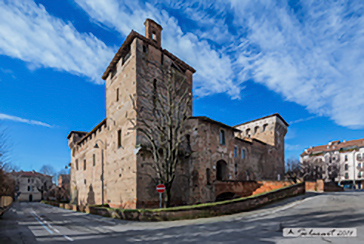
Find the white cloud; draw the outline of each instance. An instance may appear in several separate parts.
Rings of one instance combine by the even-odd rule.
[[[50,128],[55,127],[46,123],[34,120],[31,120],[18,117],[1,113],[0,114],[0,120],[8,120],[16,122],[26,123],[32,125],[37,125],[46,127]]]
[[[285,150],[290,151],[296,151],[301,149],[303,148],[299,145],[293,145],[286,143],[285,144]]]
[[[152,18],[162,25],[163,29],[162,40],[162,46],[195,68],[197,71],[194,77],[195,94],[199,96],[203,96],[216,93],[222,93],[226,92],[234,98],[239,97],[240,91],[238,84],[233,82],[234,74],[230,58],[223,50],[216,50],[207,42],[207,38],[204,38],[194,33],[182,31],[177,19],[164,10],[161,10],[148,3],[142,4],[137,1],[128,1],[121,3],[115,0],[76,0],[76,3],[83,9],[97,22],[119,31],[121,34],[126,35],[133,29],[144,35],[144,28],[143,24],[146,18]],[[175,3],[174,7],[184,5],[181,3]],[[215,40],[219,40],[222,38],[211,38]],[[216,28],[213,32],[216,37]]]
[[[48,67],[88,77],[94,82],[100,84],[102,83],[101,76],[108,63],[113,57],[115,50],[109,47],[90,33],[79,33],[71,23],[66,23],[61,19],[51,16],[42,5],[38,5],[29,0],[20,1],[16,0],[10,1],[0,1],[0,54],[20,59],[29,63],[29,67],[37,68],[40,67]]]
[[[78,5],[91,16],[92,20],[117,31],[125,36],[133,29],[143,34],[145,30],[143,24],[146,18],[153,18],[164,27],[162,45],[197,70],[194,77],[195,95],[202,96],[218,93],[227,93],[233,98],[238,98],[246,80],[251,79],[282,95],[286,100],[302,105],[312,114],[329,117],[339,125],[351,128],[364,128],[364,98],[362,94],[364,90],[364,17],[363,13],[364,3],[358,1],[352,2],[340,1],[328,2],[307,0],[290,5],[285,1],[244,1],[230,0],[230,5],[225,1],[188,1],[154,0],[152,4],[139,1],[95,0],[75,0]],[[49,15],[42,5],[38,5],[31,1],[6,1],[0,5],[0,53],[23,60],[38,66],[50,67],[90,77],[97,83],[101,82],[99,78],[115,52],[91,34],[80,33],[70,24]],[[172,9],[179,12],[182,16],[174,15]],[[188,27],[180,21],[189,21]]]
[[[315,118],[317,118],[317,116],[309,116],[311,117],[303,118],[302,118],[289,122],[290,125],[298,123],[307,121],[311,120]]]
[[[364,45],[364,17],[361,13],[364,7],[362,3],[358,2],[348,4],[339,2],[303,1],[297,5],[295,10],[282,1],[278,6],[268,2],[261,3],[257,2],[242,5],[232,4],[234,10],[235,24],[239,26],[246,25],[248,30],[246,38],[248,42],[248,47],[254,47],[255,53],[245,54],[246,46],[241,49],[243,54],[236,61],[246,68],[241,70],[242,76],[253,78],[255,82],[261,83],[270,89],[283,95],[286,100],[295,102],[306,107],[309,112],[330,117],[339,125],[351,128],[364,128],[364,115],[363,111],[364,101],[363,91],[364,87]]]

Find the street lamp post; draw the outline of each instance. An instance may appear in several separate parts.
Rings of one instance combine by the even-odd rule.
[[[97,139],[95,144],[94,148],[99,148],[99,147],[97,143],[99,140],[102,143],[103,147],[101,149],[101,164],[102,168],[101,177],[102,191],[101,189],[102,197],[102,206],[104,203],[104,147],[106,150],[106,145],[101,139]]]

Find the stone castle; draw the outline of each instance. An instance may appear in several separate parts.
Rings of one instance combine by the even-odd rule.
[[[148,113],[138,113],[134,108],[132,99],[139,105],[149,106],[153,99],[143,99],[142,92],[148,90],[152,94],[156,86],[163,81],[162,71],[170,67],[176,67],[185,76],[185,85],[189,91],[188,95],[192,98],[193,68],[160,46],[162,27],[150,18],[145,23],[145,36],[132,30],[110,63],[102,77],[106,82],[106,118],[89,132],[71,131],[67,137],[71,151],[71,193],[73,201],[81,205],[106,203],[113,207],[128,208],[158,207],[159,203],[159,196],[155,189],[156,185],[150,175],[151,157],[142,152],[135,150],[141,139],[137,130],[130,130],[132,120],[137,121]],[[233,191],[227,187],[235,182],[258,180],[280,180],[284,173],[284,139],[288,125],[279,114],[274,114],[232,127],[206,117],[192,117],[192,101],[188,106],[187,113],[190,117],[187,125],[193,130],[189,135],[189,147],[192,152],[198,152],[193,156],[187,157],[177,167],[177,174],[172,189],[172,201],[174,205],[181,205],[215,201],[220,196]]]

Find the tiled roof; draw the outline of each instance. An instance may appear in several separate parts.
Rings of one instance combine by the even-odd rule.
[[[225,127],[231,129],[235,131],[241,131],[239,130],[238,129],[231,126],[225,124],[221,122],[213,120],[205,116],[192,116],[194,117],[190,117],[190,119],[197,119],[207,122],[217,124],[223,127]]]
[[[117,52],[102,76],[102,79],[106,80],[106,79],[109,74],[114,68],[116,64],[124,54],[125,51],[127,46],[131,44],[131,43],[134,39],[136,37],[151,45],[160,50],[166,55],[170,58],[178,65],[184,69],[187,69],[194,73],[196,72],[195,69],[190,66],[178,58],[177,57],[161,47],[157,44],[151,40],[140,34],[132,30],[123,43]]]
[[[289,125],[282,117],[279,113],[276,113],[263,117],[253,120],[242,123],[234,126],[235,127],[236,127],[246,124],[260,120],[261,120],[271,117],[276,116],[281,119],[286,126],[290,126]]]
[[[34,171],[35,172],[31,171],[19,171],[17,172],[11,172],[12,175],[17,176],[34,177],[32,176],[48,177],[53,177],[51,176],[39,173]]]
[[[355,148],[364,147],[364,137],[363,139],[359,139],[348,141],[340,142],[339,140],[335,141],[333,141],[327,145],[323,145],[317,146],[310,148],[306,149],[301,155],[301,156],[308,155],[316,153],[322,153],[334,151],[337,151],[341,149],[350,149]]]
[[[76,134],[85,135],[89,132],[79,131],[72,131],[68,134],[67,139],[69,139],[71,135],[71,134],[75,133]]]
[[[93,133],[99,128],[103,125],[105,124],[106,126],[106,121],[107,119],[106,118],[102,121],[96,126],[88,133],[83,137],[82,138],[81,140],[77,142],[77,145],[80,145],[87,137]]]

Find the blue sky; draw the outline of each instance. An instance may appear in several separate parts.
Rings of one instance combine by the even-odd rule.
[[[2,0],[0,6],[0,125],[7,128],[11,146],[10,156],[13,164],[24,170],[38,170],[47,163],[59,171],[71,160],[66,137],[71,130],[89,131],[105,117],[105,90],[101,75],[132,28],[143,35],[145,18],[152,18],[163,26],[162,46],[198,70],[194,76],[194,93],[198,98],[194,103],[194,116],[203,115],[230,125],[234,125],[278,112],[290,124],[286,139],[286,157],[297,157],[307,147],[326,143],[331,140],[347,140],[364,138],[364,3],[360,1],[276,1],[240,1],[236,0],[206,1],[146,1],[86,0],[21,0]]]

